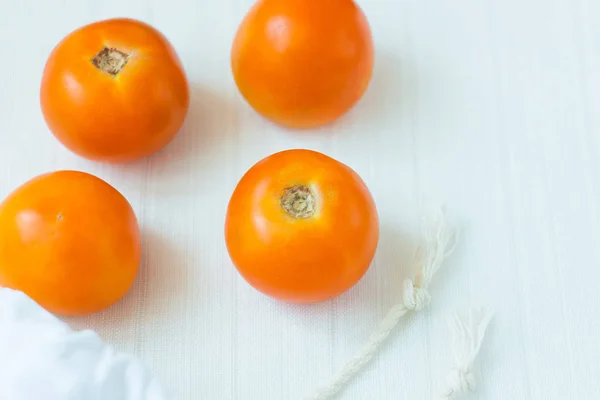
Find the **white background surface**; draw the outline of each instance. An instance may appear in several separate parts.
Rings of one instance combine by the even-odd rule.
[[[322,383],[354,353],[398,296],[418,239],[420,214],[443,203],[462,233],[458,249],[432,285],[432,307],[399,327],[367,370],[350,384],[343,399],[430,399],[453,362],[444,315],[476,304],[493,306],[497,312],[475,369],[480,384],[475,399],[600,399],[600,209],[600,24],[600,3],[596,0],[362,0],[361,4],[371,24],[376,46],[376,66],[372,85],[360,105],[335,125],[314,133],[285,132],[261,119],[241,100],[229,70],[229,49],[236,28],[252,0],[0,0],[0,193],[2,197],[33,176],[51,170],[67,168],[92,172],[118,188],[134,206],[144,231],[144,261],[138,282],[123,301],[100,315],[68,321],[76,328],[93,328],[118,349],[139,355],[181,399],[301,399]],[[382,236],[375,262],[366,277],[348,293],[326,304],[299,307],[277,303],[255,292],[236,273],[227,256],[222,231],[228,198],[241,175],[255,162],[275,151],[296,147],[316,148],[351,166],[364,178],[376,199],[382,223]],[[66,34],[85,23],[116,16],[136,17],[154,25],[171,40],[182,60],[192,86],[191,114],[178,138],[160,154],[128,166],[101,165],[83,160],[63,149],[46,128],[39,107],[38,92],[44,61],[55,44]]]

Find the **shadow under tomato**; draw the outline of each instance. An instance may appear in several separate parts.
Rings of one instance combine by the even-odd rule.
[[[344,134],[350,128],[356,130],[356,126],[365,126],[365,131],[370,127],[379,126],[382,120],[388,117],[393,118],[394,121],[398,121],[398,115],[404,118],[405,114],[414,108],[409,105],[415,102],[416,92],[416,80],[412,78],[412,70],[408,62],[402,62],[394,55],[382,52],[376,54],[373,74],[370,84],[362,98],[345,114],[331,123],[315,129],[294,129],[282,127],[283,133],[292,136],[319,135],[329,137],[337,137]],[[361,135],[368,134],[369,141],[376,133],[370,130],[360,133]]]
[[[274,307],[278,307],[303,316],[300,320],[309,326],[327,330],[329,326],[320,326],[313,325],[313,318],[304,318],[311,315],[316,319],[321,319],[326,315],[330,314],[334,325],[336,316],[343,314],[345,319],[357,321],[375,322],[368,327],[367,331],[374,329],[390,308],[402,299],[402,287],[404,279],[413,277],[414,271],[414,257],[418,239],[394,227],[383,225],[380,231],[380,242],[372,264],[361,280],[343,294],[327,301],[311,304],[295,304],[280,302],[269,298],[265,299]],[[258,292],[256,296],[264,296]]]
[[[180,131],[170,143],[159,151],[143,159],[124,165],[120,168],[121,172],[134,178],[146,172],[151,180],[156,183],[156,188],[159,192],[170,193],[175,189],[179,191],[184,190],[189,183],[187,179],[192,170],[195,177],[213,176],[219,172],[218,163],[219,157],[230,141],[237,133],[237,111],[233,97],[227,97],[230,92],[219,93],[211,89],[198,84],[192,84],[190,88],[190,107],[185,121]]]
[[[139,330],[160,324],[163,316],[173,312],[174,301],[182,292],[181,288],[185,281],[184,267],[185,262],[182,254],[176,251],[174,246],[158,233],[145,231],[142,238],[143,253],[139,271],[135,283],[126,295],[119,301],[110,307],[96,314],[80,317],[62,317],[74,330],[89,329],[94,330],[104,339],[111,344],[121,342],[126,338],[129,343],[131,337],[139,339]]]
[[[264,305],[294,315],[293,321],[294,329],[309,332],[316,337],[330,337],[329,350],[314,356],[322,358],[321,362],[317,362],[317,368],[321,368],[324,380],[331,374],[330,368],[334,368],[336,373],[355,354],[378,326],[391,307],[397,304],[402,298],[403,280],[413,276],[415,250],[420,238],[403,231],[394,226],[382,225],[380,232],[380,242],[374,261],[368,271],[356,285],[342,295],[328,301],[313,304],[299,305],[281,302],[265,297]],[[402,319],[388,340],[380,346],[383,352],[387,346],[398,346],[395,336],[400,332],[412,329],[412,316]],[[332,364],[331,354],[338,354],[336,346],[343,346],[348,355]],[[293,337],[282,339],[289,340],[289,345],[294,346]],[[355,347],[346,345],[349,343],[356,343]],[[259,292],[255,296],[262,296]]]
[[[281,306],[303,316],[297,320],[307,325],[306,329],[319,331],[319,333],[331,335],[330,352],[324,352],[322,362],[316,364],[326,366],[331,364],[331,354],[336,354],[337,343],[356,343],[355,347],[344,345],[344,352],[348,355],[337,360],[333,366],[334,372],[339,371],[365,343],[391,308],[402,301],[403,281],[407,278],[413,278],[416,270],[415,259],[416,250],[423,240],[420,236],[401,230],[399,227],[383,224],[380,231],[380,241],[374,262],[361,281],[348,291],[340,296],[327,302],[305,306],[291,305]],[[384,353],[387,349],[404,345],[398,339],[406,336],[421,328],[415,321],[419,314],[410,313],[399,322],[390,335],[380,346],[378,353]],[[319,325],[314,322],[323,319],[323,315],[328,316],[329,323]],[[330,369],[322,368],[324,380],[331,374]],[[351,390],[354,381],[344,390]],[[360,374],[369,369],[364,369]]]
[[[334,123],[336,129],[343,131],[351,127],[354,131],[359,127],[364,127],[371,141],[373,136],[378,134],[379,129],[372,129],[376,127],[381,127],[388,123],[393,123],[397,129],[398,122],[407,119],[413,111],[417,98],[417,81],[414,76],[414,71],[408,60],[401,60],[395,55],[387,53],[376,53],[374,72],[369,86],[363,97],[353,108]]]

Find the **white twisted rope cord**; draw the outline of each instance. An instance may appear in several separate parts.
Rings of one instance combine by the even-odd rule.
[[[425,243],[418,255],[417,260],[420,265],[419,272],[414,280],[408,279],[404,280],[402,301],[391,309],[384,318],[365,344],[337,375],[333,377],[329,383],[316,392],[313,396],[309,397],[310,400],[324,400],[331,399],[343,389],[344,385],[362,369],[372,358],[380,345],[396,326],[402,317],[410,311],[418,311],[424,309],[430,302],[431,298],[428,291],[429,286],[433,277],[452,250],[455,242],[455,236],[446,225],[444,215],[440,210],[437,222],[425,228]]]
[[[471,309],[466,317],[462,319],[454,313],[449,321],[449,326],[453,334],[453,344],[455,360],[455,366],[446,378],[445,386],[438,399],[452,399],[457,398],[462,395],[473,391],[475,387],[475,379],[472,371],[472,365],[481,347],[487,327],[492,317],[491,311],[487,310]]]

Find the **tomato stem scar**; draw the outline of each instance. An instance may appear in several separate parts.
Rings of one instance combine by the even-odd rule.
[[[315,204],[316,202],[314,194],[309,187],[302,185],[296,185],[285,189],[281,199],[281,205],[288,215],[296,219],[300,219],[309,218],[315,214]]]
[[[101,51],[94,56],[91,61],[96,68],[101,71],[109,74],[115,77],[124,68],[132,54],[128,54],[115,48],[104,47]]]

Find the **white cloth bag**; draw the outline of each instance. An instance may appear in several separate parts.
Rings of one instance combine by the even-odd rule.
[[[96,333],[89,330],[74,332],[63,322],[45,310],[22,292],[0,287],[0,398],[6,400],[170,400],[171,398],[143,364],[136,358],[130,355],[118,353],[100,339]]]

